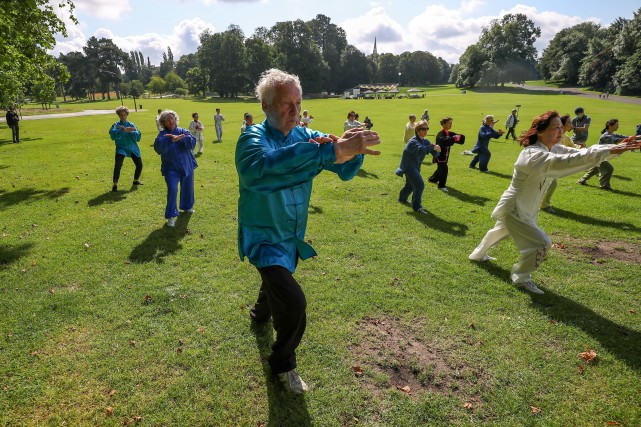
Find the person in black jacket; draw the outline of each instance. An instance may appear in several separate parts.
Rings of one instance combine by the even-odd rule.
[[[464,144],[465,136],[451,131],[453,119],[452,117],[446,117],[441,120],[440,123],[443,129],[437,134],[435,144],[441,147],[440,153],[435,153],[434,158],[437,164],[437,168],[428,181],[433,183],[437,183],[439,189],[445,192],[448,192],[446,185],[448,174],[448,162],[450,150],[450,147],[456,143],[460,144]]]
[[[14,107],[10,107],[9,111],[7,111],[6,116],[6,121],[7,125],[11,128],[12,132],[13,143],[20,143],[19,134],[19,121],[20,119]]]

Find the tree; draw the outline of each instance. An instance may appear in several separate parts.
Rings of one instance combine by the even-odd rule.
[[[376,81],[382,83],[387,82],[389,83],[398,81],[399,63],[400,57],[390,53],[384,53],[379,55],[378,68],[376,72],[375,79]]]
[[[0,57],[0,105],[6,106],[14,104],[24,98],[26,83],[42,81],[45,77],[47,66],[56,60],[46,52],[53,49],[56,43],[54,35],[61,32],[66,38],[67,34],[64,22],[57,16],[49,0],[31,0],[29,1],[2,1],[0,8],[0,33],[2,37],[2,53]],[[58,0],[59,8],[67,9],[73,22],[77,22],[73,14],[74,5],[72,0]]]
[[[183,79],[186,79],[187,73],[189,70],[198,66],[198,59],[196,53],[191,53],[186,55],[181,56],[175,66],[175,73]]]
[[[118,92],[118,86],[122,80],[121,75],[120,68],[124,63],[127,56],[121,49],[117,47],[111,39],[102,38],[98,39],[94,36],[88,39],[86,46],[83,49],[86,59],[85,64],[86,66],[85,71],[88,76],[90,94],[94,100],[97,89],[101,91],[103,99],[106,92],[109,100],[111,87],[115,87]]]
[[[512,63],[520,64],[512,70],[523,70],[524,74],[516,77],[516,81],[521,81],[533,77],[525,71],[533,70],[536,64],[537,51],[534,44],[541,33],[540,28],[535,26],[533,22],[523,14],[507,14],[498,20],[493,20],[489,27],[483,28],[478,44],[481,49],[487,53],[490,62],[496,65],[495,69],[499,74],[497,83],[503,84],[509,80],[503,71],[503,67]],[[523,64],[531,64],[526,66]]]
[[[252,92],[262,72],[275,66],[275,53],[273,48],[265,41],[265,37],[261,35],[261,30],[267,31],[265,28],[257,29],[253,36],[245,40],[245,46],[247,57],[247,75],[245,92],[250,93]]]
[[[81,52],[71,52],[65,55],[61,53],[57,60],[65,66],[70,74],[70,78],[64,86],[65,92],[74,99],[81,99],[86,97],[89,89],[89,84],[87,74],[85,68],[86,67],[84,54]]]
[[[170,72],[174,70],[174,66],[175,64],[173,54],[170,47],[167,48],[167,53],[163,53],[163,61],[160,63],[159,72],[160,77],[164,78]]]
[[[456,87],[461,88],[472,88],[476,86],[482,75],[484,67],[489,61],[489,56],[477,43],[469,46],[461,57],[459,65],[457,69],[458,74],[455,83]]]
[[[159,76],[153,76],[150,81],[147,85],[148,90],[152,93],[161,94],[164,92],[165,88],[165,83],[163,78]]]
[[[338,87],[342,90],[347,88],[351,88],[360,83],[369,83],[371,80],[372,68],[367,58],[362,52],[352,45],[348,45],[341,56],[340,69],[344,71],[341,74],[341,79],[338,83]]]
[[[344,80],[344,68],[340,65],[343,61],[343,55],[348,46],[345,32],[343,29],[332,23],[330,18],[319,13],[315,18],[307,23],[311,31],[313,40],[322,54],[323,59],[329,68],[329,73],[326,79],[327,88],[334,92],[338,92],[351,85],[346,86],[342,83]],[[367,80],[362,79],[361,82],[367,82]]]
[[[239,26],[231,25],[226,32],[212,34],[207,31],[201,35],[201,45],[198,50],[198,59],[202,70],[206,70],[209,77],[209,87],[222,97],[237,96],[245,86],[246,72],[246,52],[243,33]]]
[[[616,57],[622,64],[614,75],[613,82],[616,87],[616,92],[622,94],[641,94],[641,7],[634,14],[633,19],[625,24],[618,33],[614,49],[614,53]]]
[[[290,73],[298,75],[301,80],[304,91],[311,93],[320,92],[326,88],[326,79],[329,73],[329,67],[322,57],[321,53],[312,36],[312,32],[309,26],[301,20],[280,22],[270,29],[268,37],[276,52],[276,62],[278,67]]]
[[[428,52],[420,51],[410,53],[408,52],[403,53],[399,60],[399,70],[404,84],[411,85],[423,85],[437,83],[441,81],[443,71],[437,58]]]
[[[181,88],[186,89],[187,85],[184,80],[173,71],[170,71],[166,76],[164,80],[165,84],[165,91],[172,93],[176,91],[177,89]]]
[[[209,85],[209,74],[198,67],[190,69],[187,73],[186,81],[188,88],[189,92],[195,95],[201,94],[202,97],[205,97],[205,93]]]
[[[138,80],[132,80],[131,82],[123,83],[121,87],[122,94],[125,96],[131,96],[133,100],[134,104],[135,111],[138,111],[137,99],[143,94],[145,89],[143,83]]]

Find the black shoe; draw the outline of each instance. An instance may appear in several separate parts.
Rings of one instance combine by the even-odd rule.
[[[113,185],[112,190],[112,192],[117,192],[118,190],[117,185]]]
[[[250,310],[250,311],[249,315],[251,320],[252,320],[257,323],[264,323],[270,320],[270,316],[269,314],[265,315],[260,315],[256,313],[255,307]]]
[[[143,185],[143,183],[138,180],[134,180],[133,183],[133,185]]]

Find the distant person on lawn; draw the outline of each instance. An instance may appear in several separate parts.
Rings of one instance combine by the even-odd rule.
[[[503,194],[492,214],[497,223],[485,236],[480,243],[469,256],[470,260],[482,262],[494,259],[486,254],[493,247],[508,236],[512,237],[520,253],[520,259],[511,269],[511,279],[516,287],[535,294],[545,293],[532,281],[531,274],[543,261],[551,245],[550,238],[537,224],[539,208],[542,199],[553,179],[573,174],[599,164],[610,156],[638,148],[638,143],[630,142],[614,145],[594,145],[584,150],[577,150],[558,143],[563,135],[563,126],[557,111],[547,111],[534,119],[530,128],[520,136],[520,144],[524,147],[516,161],[510,186]]]
[[[409,117],[409,121],[406,123],[404,131],[403,143],[406,144],[410,139],[416,135],[415,129],[416,123],[416,115],[410,113]]]
[[[450,149],[454,144],[464,144],[465,140],[465,135],[459,134],[451,130],[453,122],[453,117],[445,117],[440,122],[442,130],[438,132],[435,142],[440,148],[440,152],[434,154],[434,157],[437,164],[437,168],[428,181],[438,184],[438,187],[441,191],[448,192],[446,185],[449,171],[448,164]]]
[[[309,388],[296,372],[296,350],[305,331],[307,302],[302,289],[293,276],[299,259],[307,259],[317,254],[305,240],[305,234],[313,179],[325,169],[336,173],[341,180],[349,180],[356,175],[364,160],[364,154],[380,154],[368,148],[381,143],[377,132],[360,129],[348,130],[340,138],[299,126],[302,92],[299,77],[272,68],[262,74],[256,87],[256,93],[267,118],[261,123],[248,128],[239,138],[236,149],[236,166],[239,178],[238,227],[238,246],[241,259],[247,257],[260,273],[262,281],[257,301],[249,314],[254,322],[265,322],[272,318],[276,336],[268,362],[272,371],[288,390],[301,394]]]
[[[164,110],[160,116],[160,122],[163,126],[163,130],[158,135],[154,143],[154,149],[161,157],[161,172],[165,179],[167,186],[167,202],[165,212],[168,227],[174,227],[179,213],[177,207],[178,184],[180,184],[180,197],[179,206],[182,211],[189,213],[196,212],[193,208],[195,200],[194,193],[194,171],[197,165],[193,152],[197,142],[194,137],[188,130],[178,127],[179,117],[173,110]]]
[[[12,132],[12,139],[13,143],[20,143],[19,132],[19,124],[20,118],[18,114],[15,109],[12,105],[6,113],[6,122],[8,126]]]
[[[112,192],[118,191],[118,185],[121,169],[123,165],[125,157],[131,157],[135,165],[135,170],[133,180],[133,185],[139,185],[143,184],[139,180],[143,167],[140,150],[138,144],[141,138],[141,133],[135,125],[127,120],[129,113],[128,107],[120,106],[115,110],[120,120],[112,125],[109,132],[111,138],[115,143],[116,152],[115,153],[115,162],[113,174],[113,181]]]
[[[204,126],[200,120],[198,113],[192,113],[192,121],[189,126],[189,130],[192,134],[195,137],[198,149],[197,153],[202,155],[204,146],[204,136],[203,134]],[[194,148],[194,154],[196,154],[196,150]]]

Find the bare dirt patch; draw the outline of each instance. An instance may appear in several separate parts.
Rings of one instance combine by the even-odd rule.
[[[641,247],[637,244],[621,241],[604,241],[590,242],[583,240],[576,240],[565,237],[560,239],[553,245],[554,249],[575,253],[579,252],[588,256],[591,264],[599,264],[609,259],[633,263],[641,263]]]
[[[475,407],[480,403],[479,391],[485,386],[485,375],[482,369],[456,359],[453,353],[461,350],[461,346],[477,345],[478,343],[471,344],[465,340],[449,348],[419,337],[413,326],[406,325],[394,318],[366,318],[358,323],[357,338],[351,349],[355,361],[353,369],[361,384],[375,395],[380,396],[383,391],[391,388],[400,390],[413,398],[423,392],[437,393],[448,396],[458,394],[462,402],[472,402]]]

